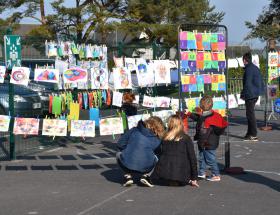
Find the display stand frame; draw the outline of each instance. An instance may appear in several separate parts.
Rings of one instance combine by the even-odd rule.
[[[178,94],[179,100],[179,108],[182,113],[183,109],[183,105],[182,86],[181,77],[182,73],[181,68],[181,50],[185,50],[180,48],[180,32],[183,31],[192,31],[190,32],[198,31],[202,33],[206,31],[208,32],[210,31],[214,33],[222,33],[218,30],[222,28],[222,32],[224,34],[225,38],[225,51],[224,49],[225,55],[226,66],[224,72],[226,77],[225,78],[226,86],[224,95],[226,99],[228,101],[228,84],[229,77],[228,72],[227,52],[228,46],[228,31],[226,26],[224,25],[219,25],[204,23],[185,23],[179,25],[177,31],[178,29],[178,42],[177,46],[178,60],[178,88],[179,96]],[[225,149],[224,153],[225,159],[225,171],[229,173],[239,173],[243,172],[243,168],[239,167],[230,168],[230,150],[229,131],[229,127],[228,127],[226,132]],[[228,112],[229,114],[228,107],[228,103],[226,101],[226,117],[229,122]]]

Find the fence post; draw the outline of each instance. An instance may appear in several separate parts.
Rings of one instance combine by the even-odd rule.
[[[229,168],[230,166],[230,142],[225,142],[225,168]]]
[[[13,132],[14,120],[14,86],[11,82],[10,84],[10,79],[12,71],[10,70],[8,70],[9,76],[8,75],[9,91],[9,114],[11,118],[10,123],[9,137],[10,147],[9,146],[10,154],[10,159],[13,160],[14,160],[16,156],[15,153],[15,140]],[[12,35],[12,29],[10,28],[8,28],[6,32],[8,36],[9,35]]]
[[[118,42],[117,50],[118,52],[118,57],[122,57],[123,55],[123,43],[122,42]]]
[[[155,39],[152,43],[153,56],[153,60],[155,60],[157,57],[157,46],[156,41]]]

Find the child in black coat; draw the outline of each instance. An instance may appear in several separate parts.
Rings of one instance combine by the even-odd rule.
[[[168,123],[168,129],[166,133],[163,138],[161,148],[161,152],[159,160],[155,168],[155,176],[160,179],[164,181],[169,183],[169,185],[185,185],[189,183],[193,186],[198,187],[197,178],[197,162],[192,141],[189,136],[184,133],[182,121],[178,115],[174,115],[169,118]]]

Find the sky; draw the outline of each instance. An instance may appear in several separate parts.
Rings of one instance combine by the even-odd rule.
[[[224,20],[220,23],[226,25],[228,29],[229,41],[229,45],[250,45],[251,48],[264,48],[264,43],[257,39],[247,41],[243,41],[249,31],[245,25],[245,21],[250,21],[254,24],[259,14],[262,12],[263,8],[268,6],[270,2],[269,0],[210,0],[210,4],[215,6],[217,11],[221,11],[225,12]],[[21,23],[34,23],[34,21],[30,19],[24,19]],[[51,8],[49,4],[46,4],[46,13],[51,13]],[[68,0],[64,2],[68,3],[70,7],[74,5],[74,0]],[[51,2],[50,0],[45,2]]]
[[[222,11],[226,13],[223,20],[221,24],[227,25],[228,30],[229,44],[232,45],[248,44],[252,47],[260,48],[264,48],[264,43],[259,40],[251,40],[242,42],[246,36],[249,32],[248,28],[245,25],[245,21],[249,21],[255,24],[257,19],[259,15],[262,11],[264,7],[268,7],[270,0],[210,0],[210,4],[215,6],[217,11]]]

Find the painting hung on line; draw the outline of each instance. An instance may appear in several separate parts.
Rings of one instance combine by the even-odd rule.
[[[34,72],[34,79],[35,81],[44,82],[55,83],[59,83],[59,70],[55,69],[35,69]]]
[[[1,115],[0,116],[0,132],[7,132],[9,131],[10,117],[11,116]]]
[[[25,67],[13,67],[11,76],[10,83],[12,83],[14,84],[27,86],[29,81],[30,72],[29,68]]]
[[[53,119],[45,119],[44,118],[43,123],[42,135],[51,136],[67,136],[67,120]]]
[[[123,125],[122,118],[118,117],[113,117],[115,118],[111,118],[101,119],[99,124],[100,126],[100,134],[101,136],[105,135],[109,135],[122,134],[124,132],[123,127]]]
[[[39,119],[33,118],[22,118],[16,117],[15,119],[13,133],[17,135],[38,135],[39,131]]]
[[[71,123],[71,131],[70,136],[81,137],[95,137],[95,121],[91,120],[72,120]]]

